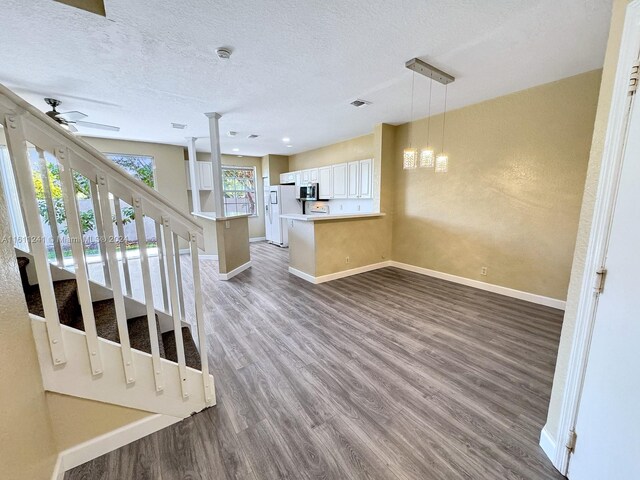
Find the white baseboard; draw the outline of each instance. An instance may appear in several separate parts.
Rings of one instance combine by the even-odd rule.
[[[249,239],[249,241],[250,243],[266,241],[266,237],[253,237]]]
[[[251,267],[252,263],[251,261],[248,262],[238,267],[227,273],[219,273],[219,279],[222,280],[229,280],[242,272],[247,269]]]
[[[441,279],[495,293],[558,309],[564,310],[566,306],[566,302],[561,300],[530,293],[471,279],[420,267],[395,261],[390,261],[390,266],[425,275]]]
[[[159,414],[154,414],[147,417],[72,447],[59,453],[55,468],[51,480],[59,480],[63,478],[64,472],[114,450],[169,426],[182,420],[181,418]]]
[[[554,438],[550,435],[545,425],[541,432],[539,443],[540,446],[546,455],[551,461],[553,463],[555,463],[556,455],[556,442]]]
[[[388,261],[377,263],[329,274],[316,277],[296,269],[289,267],[289,271],[290,273],[311,283],[318,284],[342,278],[390,266],[390,262]]]

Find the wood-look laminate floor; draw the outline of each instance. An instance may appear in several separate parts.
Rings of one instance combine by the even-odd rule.
[[[203,288],[208,314],[209,359],[218,395],[217,406],[69,471],[65,479],[216,479],[341,479],[561,479],[536,443],[546,415],[562,319],[562,312],[389,267],[320,285],[312,285],[287,273],[287,250],[264,244],[252,244],[253,268],[225,283],[216,280],[213,260],[203,264]]]

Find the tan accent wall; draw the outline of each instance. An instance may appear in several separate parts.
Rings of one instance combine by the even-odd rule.
[[[49,479],[55,464],[58,450],[50,420],[29,318],[22,288],[14,249],[11,242],[0,242],[0,326],[0,418],[0,477],[8,479]],[[0,238],[10,238],[12,234],[3,190],[0,187]]]
[[[240,217],[216,222],[219,268],[219,273],[228,273],[250,261],[250,254],[248,230],[248,217]]]
[[[589,237],[591,229],[604,143],[612,98],[613,88],[621,41],[626,7],[630,2],[626,0],[614,0],[611,24],[600,90],[594,130],[581,210],[566,307],[563,324],[546,426],[547,431],[552,437],[557,437],[560,412],[567,379],[568,365],[577,314],[577,306],[584,273]]]
[[[280,184],[280,174],[285,173],[290,171],[289,166],[289,157],[281,155],[267,155],[262,158],[262,176],[268,179],[268,184],[272,186]]]
[[[101,152],[106,153],[116,153],[138,155],[148,155],[154,157],[155,167],[154,173],[156,190],[162,195],[171,201],[174,206],[184,211],[189,212],[184,163],[184,147],[180,146],[151,143],[88,137],[82,137],[85,141]]]
[[[46,399],[57,447],[61,451],[69,448],[152,415],[148,412],[119,406],[51,392],[46,392]]]
[[[566,298],[599,89],[601,71],[586,73],[446,113],[445,149],[449,156],[449,173],[440,175],[426,169],[402,170],[402,152],[412,134],[414,146],[427,142],[427,119],[398,127],[396,140],[395,185],[395,213],[393,231],[393,260],[463,277],[562,300]],[[440,151],[443,115],[431,119],[431,138],[436,151]],[[488,267],[488,276],[480,276],[482,266]]]
[[[229,155],[222,155],[222,162],[223,166],[231,166],[256,167],[256,216],[249,217],[249,234],[250,238],[260,238],[265,237],[264,198],[264,187],[262,169],[262,158],[246,156],[240,157]],[[210,192],[201,192],[201,207],[203,211],[214,211],[214,205],[213,194]],[[211,157],[209,153],[201,152],[197,152],[197,161],[210,161]]]
[[[356,160],[372,158],[374,154],[374,138],[373,134],[369,134],[305,152],[289,156],[289,171],[294,171],[317,167]]]

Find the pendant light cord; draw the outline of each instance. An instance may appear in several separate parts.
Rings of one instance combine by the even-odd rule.
[[[414,110],[414,98],[415,76],[415,72],[412,72],[411,96],[411,111],[410,115],[409,136],[409,146],[411,149],[412,145],[413,122]]]
[[[445,135],[446,119],[447,103],[447,99],[448,85],[445,85],[445,91],[444,108],[443,121],[442,142],[442,154],[444,154],[444,143]]]
[[[427,147],[430,147],[430,127],[431,113],[432,93],[433,80],[431,77],[430,82],[429,95],[428,116],[428,126],[427,143]]]

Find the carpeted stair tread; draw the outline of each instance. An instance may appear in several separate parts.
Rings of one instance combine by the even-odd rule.
[[[77,286],[75,280],[62,280],[53,282],[54,291],[58,308],[58,312],[60,321],[63,325],[73,326],[80,314],[79,304],[77,296]],[[44,317],[44,311],[39,286],[36,285],[28,287],[25,291],[25,297],[28,307],[30,313]]]
[[[25,257],[17,257],[17,261],[21,278],[22,285],[25,292],[30,289],[30,285],[27,272],[27,267],[30,262],[29,258]]]
[[[98,337],[104,338],[120,344],[115,306],[113,299],[104,300],[93,302],[94,315],[96,324],[96,328]],[[128,319],[128,326],[130,342],[132,348],[143,351],[147,353],[151,353],[151,346],[146,315]],[[157,316],[156,317],[156,325],[158,333],[158,339],[160,356],[164,358],[164,347]],[[84,331],[84,325],[81,317],[79,317],[75,324],[71,326]]]
[[[182,327],[182,332],[185,354],[186,365],[197,370],[201,370],[201,364],[200,355],[190,331],[189,327]],[[176,345],[174,331],[169,331],[162,334],[166,357],[166,359],[176,362],[178,361]]]

